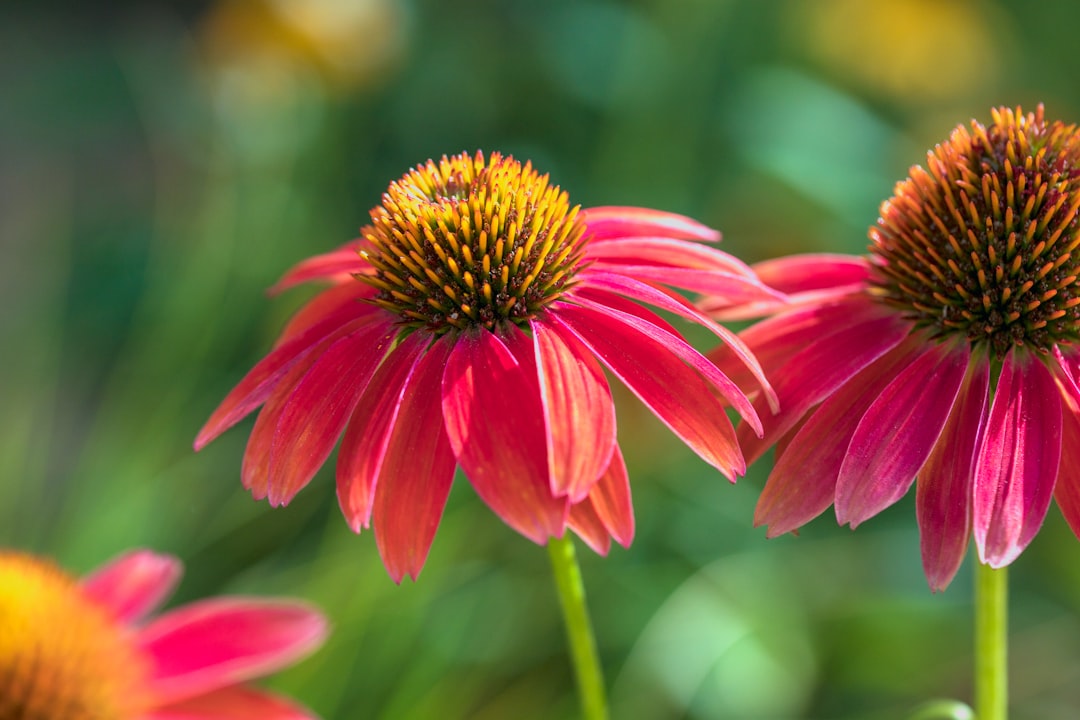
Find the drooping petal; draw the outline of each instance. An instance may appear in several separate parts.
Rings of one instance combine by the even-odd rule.
[[[371,266],[359,253],[362,240],[354,240],[330,252],[308,258],[293,266],[268,292],[273,295],[305,282],[318,279],[326,279],[338,282],[349,282],[353,274],[370,271]]]
[[[259,600],[250,598],[229,597],[213,599],[191,604],[160,616],[139,633],[136,642],[151,662],[149,683],[152,694],[162,705],[210,692],[268,674],[292,664],[309,654],[323,642],[327,633],[327,622],[317,611],[301,603]]]
[[[602,369],[594,358],[572,333],[541,316],[531,321],[531,325],[547,438],[547,455],[551,491],[556,496],[567,496],[571,503],[580,503],[610,463],[616,440],[615,411],[610,390]]]
[[[1066,450],[1059,466],[1059,472],[1054,491],[1055,499],[1062,513],[1073,532],[1080,538],[1080,454],[1080,416],[1066,408],[1063,413],[1062,434],[1062,447]]]
[[[969,344],[965,342],[958,347],[952,344],[936,344],[901,371],[864,414],[848,446],[837,483],[835,506],[838,522],[854,527],[896,502],[907,492],[938,439],[951,410],[967,370],[970,353]]]
[[[592,242],[629,237],[658,236],[706,241],[719,241],[720,233],[682,215],[643,208],[629,207],[606,206],[586,209],[581,212]]]
[[[587,274],[583,281],[584,286],[598,289],[605,292],[606,297],[601,295],[601,300],[610,300],[608,293],[617,293],[671,312],[707,328],[723,341],[733,355],[741,361],[770,399],[770,406],[774,412],[778,409],[778,402],[774,391],[757,359],[741,339],[735,334],[712,320],[682,297],[655,287],[632,278],[609,273],[592,272]]]
[[[333,286],[319,293],[304,305],[292,316],[275,341],[274,348],[280,347],[309,328],[314,326],[335,315],[341,310],[345,310],[344,318],[351,314],[358,318],[369,316],[374,320],[383,310],[362,300],[372,297],[376,291],[371,286],[358,282],[351,282]]]
[[[608,469],[592,489],[586,501],[590,503],[607,531],[616,542],[625,547],[629,547],[633,540],[635,532],[635,525],[630,486],[626,466],[620,449],[616,446]]]
[[[760,282],[750,267],[735,257],[710,246],[668,238],[643,237],[610,242],[590,243],[586,248],[586,257],[600,264],[611,264],[615,270],[621,265],[647,265],[661,267],[707,270],[736,275]]]
[[[423,567],[442,516],[453,481],[456,463],[444,426],[442,414],[442,371],[449,356],[449,343],[439,343],[417,361],[415,369],[402,388],[400,406],[388,435],[375,487],[374,532],[383,563],[391,577],[399,584],[406,574],[415,581]]]
[[[1006,566],[1018,556],[1036,534],[1044,519],[1052,497],[1062,448],[1062,410],[1059,390],[1050,372],[1037,358],[1019,356],[1014,349],[1006,357],[994,395],[975,473],[973,516],[975,538],[981,561],[995,568]]]
[[[368,326],[333,343],[325,350],[291,392],[278,417],[268,463],[267,496],[272,506],[283,505],[308,483],[325,461],[337,442],[364,388],[387,352],[398,331],[397,327],[380,324]]]
[[[723,273],[716,271],[666,267],[649,265],[609,264],[605,263],[596,265],[597,270],[616,272],[626,276],[659,283],[721,298],[731,304],[740,304],[767,301],[772,302],[777,300],[778,294],[754,278],[731,273]]]
[[[910,323],[895,314],[859,322],[850,321],[839,330],[810,343],[797,352],[790,356],[790,360],[770,375],[774,378],[774,388],[780,401],[780,412],[770,417],[763,436],[755,437],[750,426],[739,427],[738,437],[748,463],[752,463],[797,424],[804,414],[877,359],[902,342],[909,333]],[[764,414],[766,401],[758,397],[753,403],[758,412]]]
[[[81,584],[83,591],[91,600],[108,609],[113,617],[123,623],[137,622],[154,610],[172,593],[183,572],[182,563],[174,556],[155,553],[147,550],[134,550],[117,557],[83,578]]]
[[[1064,401],[1075,411],[1080,411],[1080,353],[1073,352],[1065,353],[1061,351],[1060,347],[1054,346],[1052,353],[1054,361],[1051,365],[1052,371],[1062,387]]]
[[[939,439],[917,478],[916,503],[924,571],[932,591],[944,590],[963,562],[972,528],[972,485],[982,432],[986,424],[989,388],[989,360],[984,357],[976,358],[962,384],[952,410]]]
[[[869,263],[863,257],[822,253],[799,255],[773,259],[754,264],[752,268],[761,282],[785,295],[782,301],[763,301],[732,306],[721,299],[705,297],[700,303],[703,310],[719,320],[729,321],[749,319],[800,306],[821,305],[849,294],[861,291],[866,285],[869,278]]]
[[[602,556],[606,556],[610,550],[611,538],[590,501],[586,500],[571,506],[568,517],[567,524],[593,551]]]
[[[836,485],[849,443],[864,414],[901,369],[909,365],[919,354],[921,343],[916,339],[909,339],[855,375],[802,421],[802,426],[783,448],[778,446],[776,463],[760,496],[755,511],[754,526],[768,525],[767,536],[771,538],[793,531],[822,513],[834,502]]]
[[[645,333],[638,327],[647,323],[610,309],[606,312],[560,302],[554,314],[625,384],[679,437],[696,453],[730,479],[745,472],[745,466],[722,402],[696,368],[689,367],[675,352],[675,337],[665,332]]]
[[[551,494],[540,392],[535,369],[524,366],[503,340],[486,329],[460,333],[447,362],[442,381],[442,405],[447,434],[455,456],[479,496],[511,527],[538,544],[544,544],[549,537],[563,535],[569,504],[565,498],[556,498]],[[531,344],[519,330],[507,340],[525,345],[524,351],[531,357]]]
[[[406,386],[417,370],[417,364],[429,340],[425,333],[412,333],[391,351],[372,377],[353,410],[339,448],[336,469],[336,482],[339,504],[351,529],[358,533],[370,523],[377,481],[389,441],[391,431],[397,420]],[[445,339],[431,349],[445,361],[450,346]],[[441,433],[441,413],[436,414]]]
[[[317,716],[289,700],[269,693],[242,686],[231,686],[183,700],[161,707],[141,716],[140,720],[317,720]]]
[[[197,452],[226,430],[234,425],[260,405],[267,401],[270,396],[283,382],[286,375],[297,363],[307,358],[312,362],[331,340],[358,329],[373,317],[366,315],[358,316],[353,309],[335,312],[298,334],[291,340],[279,346],[257,363],[226,397],[199,431],[193,447]]]

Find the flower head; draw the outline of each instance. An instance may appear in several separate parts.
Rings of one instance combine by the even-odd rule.
[[[1073,125],[1045,121],[1041,105],[1034,114],[998,108],[989,127],[973,121],[928,154],[926,168],[916,166],[882,206],[867,258],[815,255],[770,261],[755,268],[764,281],[789,294],[789,303],[758,306],[776,314],[741,335],[776,382],[783,410],[767,422],[763,438],[741,433],[749,460],[777,443],[777,460],[756,510],[756,523],[768,525],[770,536],[792,531],[834,504],[839,522],[856,526],[901,498],[915,480],[924,569],[933,589],[945,588],[960,565],[973,530],[980,560],[997,568],[1013,561],[1036,535],[1054,495],[1071,526],[1080,533],[1080,346],[1080,131]],[[727,362],[723,348],[713,355],[722,367]]]
[[[545,176],[507,156],[477,154],[430,160],[391,184],[356,242],[298,264],[277,286],[278,290],[315,278],[333,283],[300,310],[284,330],[276,346],[231,392],[197,436],[196,450],[262,404],[245,453],[241,480],[258,497],[280,506],[308,483],[343,434],[336,470],[339,503],[354,532],[372,525],[384,563],[395,581],[420,573],[459,464],[480,497],[511,527],[538,544],[573,527],[597,552],[607,553],[611,538],[627,546],[633,537],[633,517],[626,471],[616,440],[615,412],[604,368],[623,382],[700,457],[732,479],[746,468],[724,408],[732,405],[753,428],[761,425],[747,397],[643,302],[709,328],[728,344],[770,396],[762,371],[738,340],[664,285],[717,295],[732,303],[773,301],[780,295],[762,285],[745,264],[703,243],[718,239],[717,233],[683,216],[636,208],[579,209]]]
[[[147,616],[170,594],[182,570],[176,558],[137,550],[116,559],[79,582],[45,559],[0,549],[0,678],[0,719],[81,720],[104,718],[111,720],[266,718],[270,720],[299,720],[315,717],[290,701],[244,686],[244,682],[290,665],[322,644],[327,624],[319,613],[299,603],[245,598],[222,598],[193,603],[148,620]]]

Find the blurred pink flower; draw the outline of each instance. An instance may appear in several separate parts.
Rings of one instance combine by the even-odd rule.
[[[171,593],[182,572],[178,559],[139,549],[117,558],[79,582],[48,561],[21,553],[0,549],[0,718],[39,718],[43,720],[88,720],[95,717],[116,720],[226,720],[230,719],[299,720],[316,717],[290,701],[243,684],[293,664],[320,646],[328,630],[321,614],[302,603],[227,596],[195,603],[146,619]]]
[[[758,503],[754,521],[774,536],[793,531],[833,505],[839,522],[854,527],[901,499],[914,481],[924,569],[933,590],[946,588],[961,564],[973,530],[980,560],[996,568],[1011,563],[1037,534],[1054,496],[1074,531],[1080,533],[1080,306],[1080,136],[1075,126],[1045,122],[1041,106],[1033,115],[998,108],[990,126],[959,127],[928,155],[927,170],[917,166],[882,206],[867,258],[826,255],[795,256],[754,266],[762,280],[789,295],[786,304],[765,302],[750,310],[775,314],[740,334],[776,384],[782,412],[766,419],[764,437],[740,427],[740,439],[750,462],[776,444],[776,462]],[[726,349],[711,354],[721,368],[739,369]],[[747,314],[747,307],[733,313],[715,307],[718,318]]]
[[[718,233],[682,216],[638,208],[571,208],[566,194],[527,165],[496,154],[486,161],[478,152],[422,164],[392,184],[356,242],[297,264],[276,287],[280,290],[316,278],[334,283],[302,308],[284,330],[274,350],[256,365],[216,410],[196,438],[197,450],[262,404],[245,453],[241,479],[254,496],[284,505],[314,476],[344,432],[337,464],[337,498],[353,531],[372,525],[385,567],[396,582],[421,572],[459,464],[479,496],[513,529],[539,544],[571,527],[598,553],[607,553],[611,539],[628,546],[635,532],[630,490],[616,435],[615,413],[604,367],[624,383],[700,457],[732,479],[746,470],[725,406],[732,405],[752,428],[761,425],[745,394],[686,342],[670,324],[638,303],[646,303],[708,328],[725,341],[768,395],[773,394],[756,362],[736,337],[661,284],[717,295],[731,303],[772,301],[780,295],[762,285],[745,264],[701,242],[718,240]]]

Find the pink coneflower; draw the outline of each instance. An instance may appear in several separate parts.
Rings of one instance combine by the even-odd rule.
[[[900,499],[917,478],[916,499],[925,572],[933,589],[946,587],[961,563],[973,529],[980,560],[994,568],[1010,564],[1038,533],[1053,495],[1074,531],[1080,533],[1080,284],[1077,279],[1080,268],[1080,134],[1075,126],[1045,122],[1041,105],[1034,115],[998,108],[989,128],[973,121],[928,154],[927,169],[916,166],[881,208],[867,258],[813,255],[770,261],[755,268],[764,281],[789,294],[789,304],[741,335],[774,380],[782,412],[766,420],[764,437],[739,429],[750,462],[777,444],[776,463],[760,499],[755,518],[773,536],[794,530],[833,505],[839,522],[854,527]],[[725,368],[729,359],[721,348],[713,356]]]
[[[225,597],[188,604],[154,618],[146,619],[171,592],[182,571],[176,558],[138,550],[121,556],[79,581],[44,559],[0,549],[0,711],[1,719],[33,718],[37,720],[226,720],[230,719],[299,720],[316,717],[290,701],[243,684],[292,664],[318,647],[326,636],[326,622],[318,612],[298,602],[270,601],[244,597]]]
[[[356,242],[300,263],[277,285],[277,290],[317,278],[334,284],[310,301],[285,328],[274,350],[256,365],[216,410],[195,440],[197,450],[262,404],[245,453],[241,479],[254,495],[281,506],[308,483],[343,434],[337,462],[337,498],[353,531],[372,525],[383,561],[395,582],[421,571],[459,464],[480,497],[511,527],[538,544],[562,535],[569,524],[597,552],[607,553],[611,538],[626,546],[632,541],[634,523],[626,471],[616,440],[615,410],[603,367],[624,383],[700,457],[732,479],[746,468],[724,408],[732,405],[751,427],[761,428],[756,412],[741,391],[643,302],[709,328],[726,342],[771,395],[760,369],[739,340],[662,285],[717,294],[733,304],[776,298],[743,263],[698,241],[718,240],[717,233],[683,216],[637,208],[579,209],[545,176],[507,156],[459,155],[419,166],[391,185]]]

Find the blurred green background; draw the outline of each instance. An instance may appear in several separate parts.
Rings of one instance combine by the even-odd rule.
[[[955,125],[999,105],[1046,103],[1048,117],[1080,121],[1080,96],[1071,55],[1080,6],[1064,0],[1021,3],[958,1],[511,0],[226,0],[198,3],[156,2],[3,4],[0,21],[0,544],[45,553],[79,573],[132,546],[145,546],[182,556],[188,571],[175,601],[221,593],[289,594],[316,602],[332,617],[335,632],[323,651],[267,684],[297,697],[326,718],[572,718],[577,709],[546,553],[503,526],[460,477],[420,582],[395,586],[381,567],[372,537],[351,535],[337,509],[329,467],[285,509],[254,502],[239,484],[239,468],[250,419],[196,456],[190,448],[195,432],[226,392],[263,353],[309,289],[268,300],[263,291],[293,262],[351,239],[388,182],[428,157],[480,148],[530,158],[583,205],[637,204],[686,213],[725,231],[724,248],[750,261],[801,250],[859,252],[891,186]],[[904,718],[927,698],[970,696],[970,561],[945,594],[932,595],[922,576],[911,496],[852,533],[826,513],[797,536],[768,541],[750,522],[768,461],[733,486],[704,465],[625,392],[618,394],[620,437],[630,467],[638,526],[635,545],[604,558],[581,552],[615,718]],[[1076,718],[1080,704],[1080,547],[1054,508],[1041,534],[1012,569],[1012,700],[1015,718]]]

